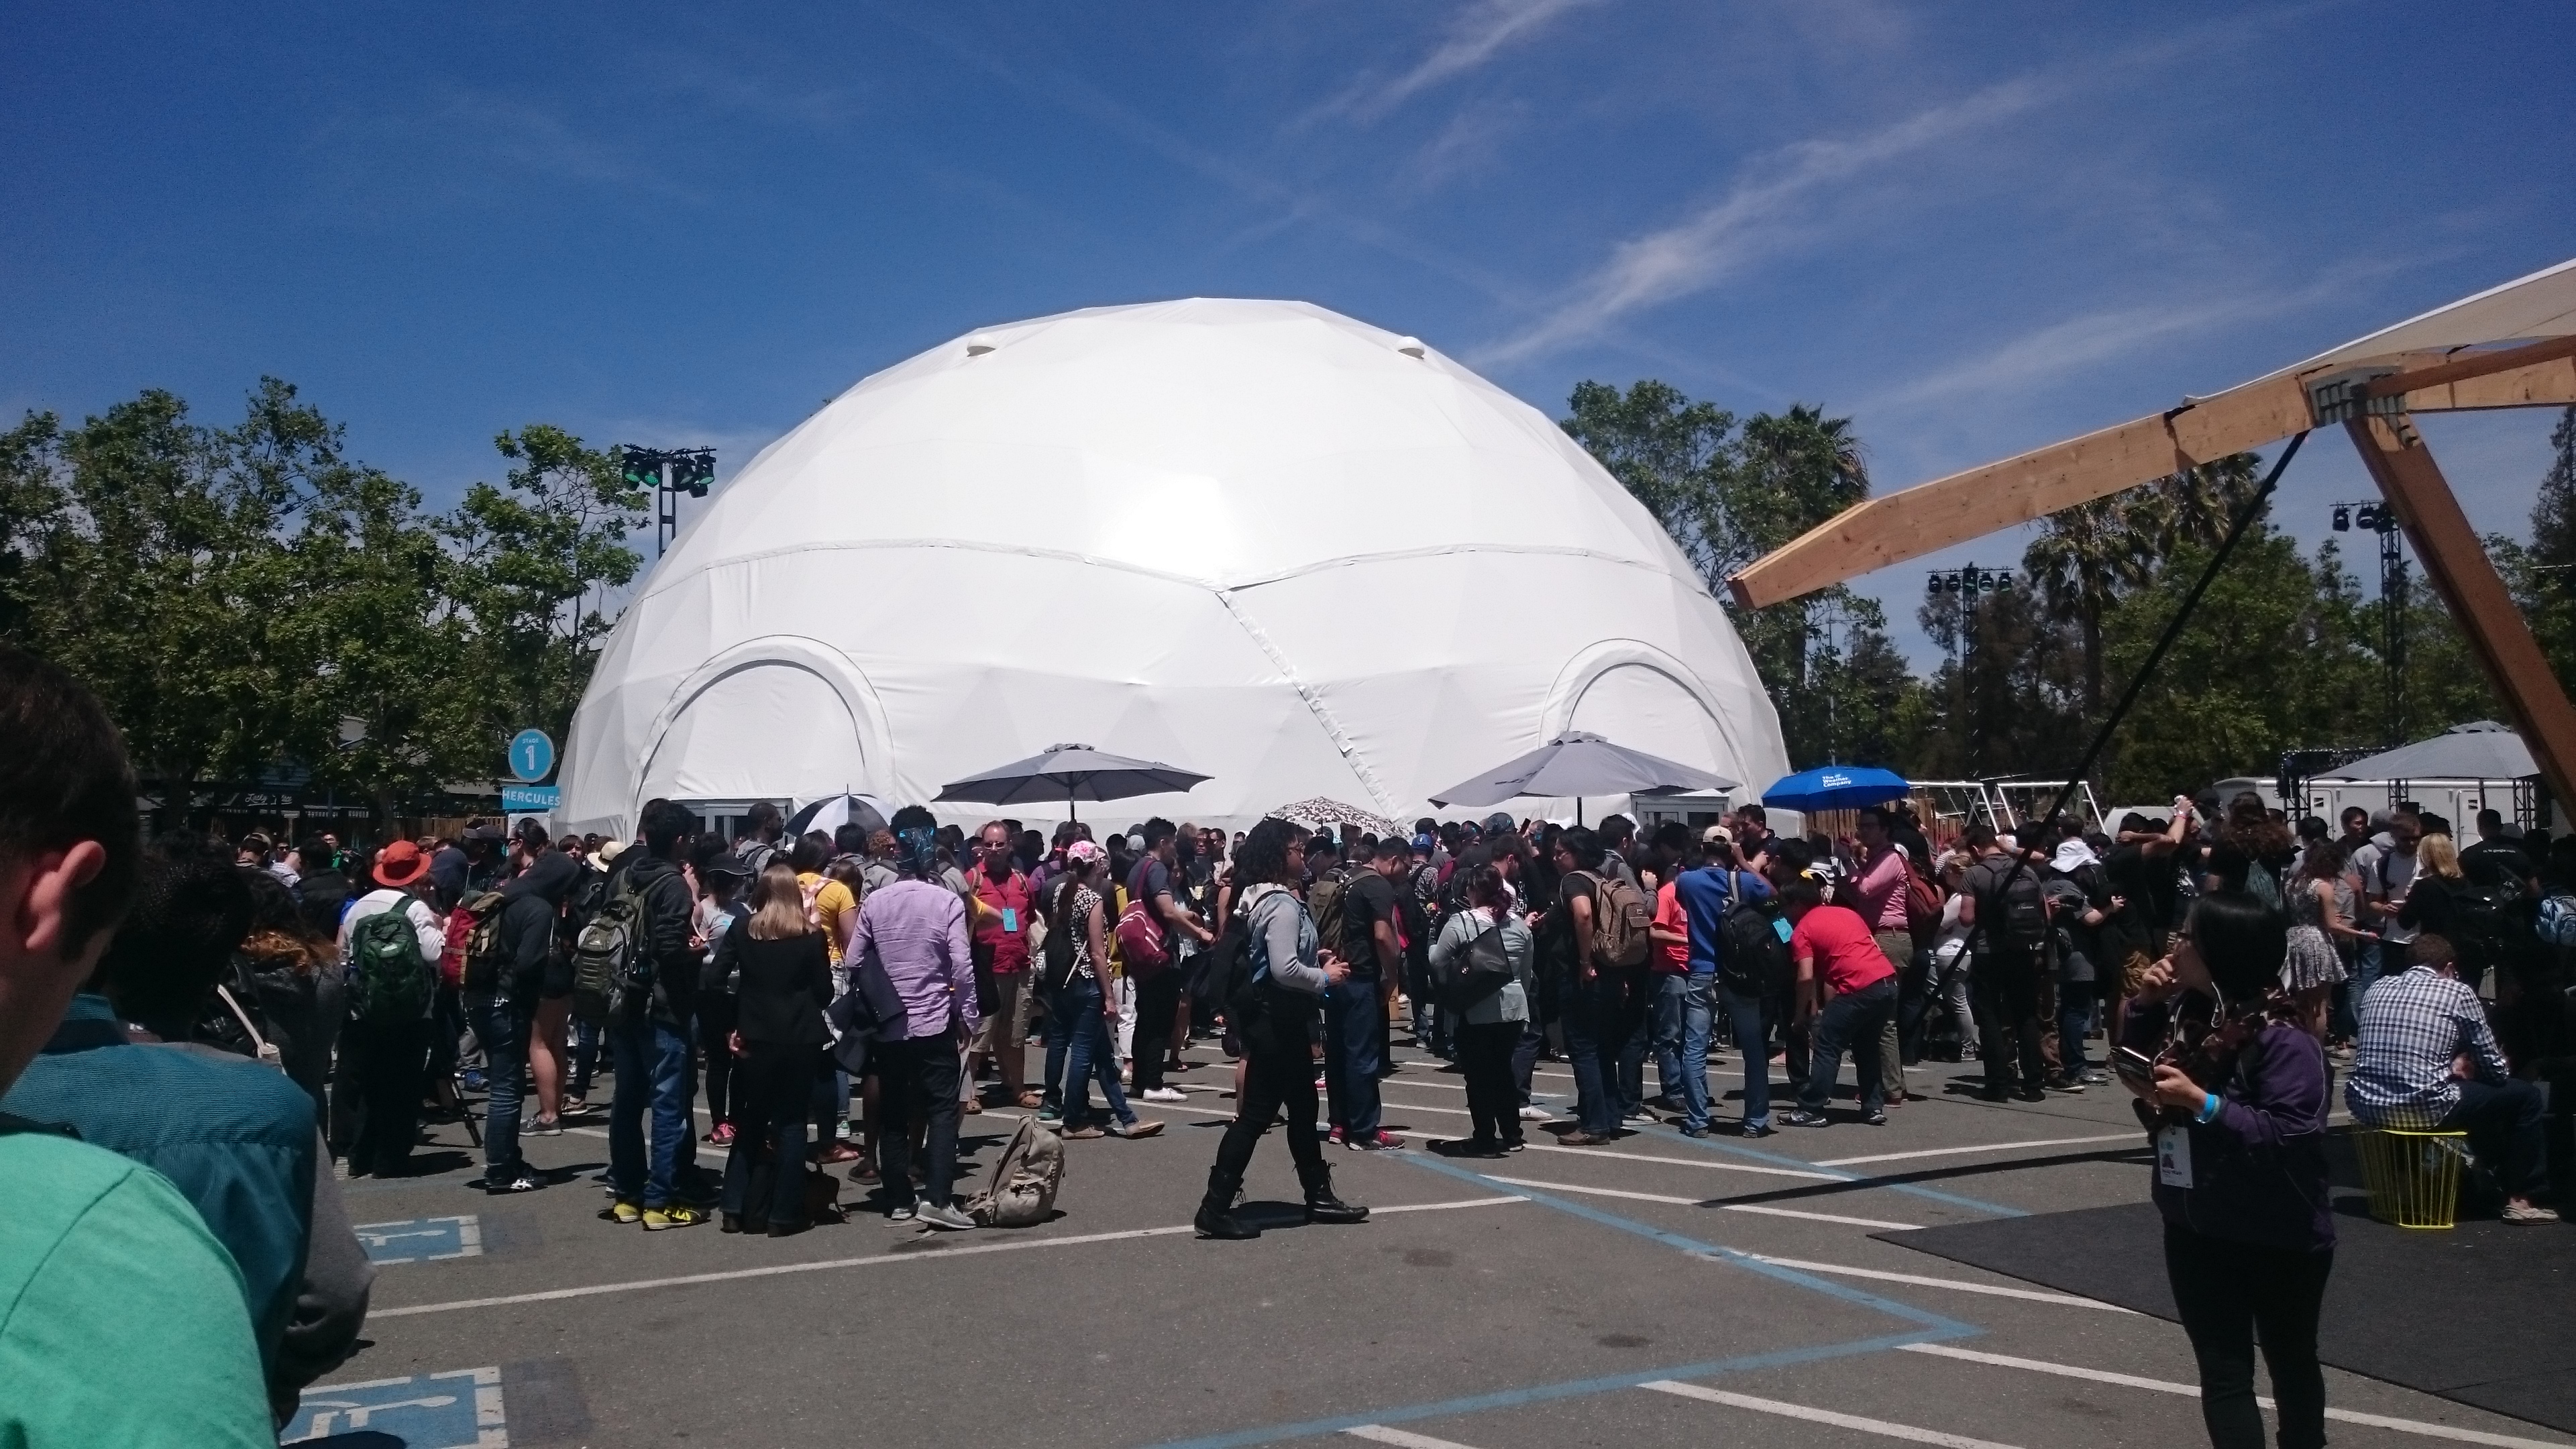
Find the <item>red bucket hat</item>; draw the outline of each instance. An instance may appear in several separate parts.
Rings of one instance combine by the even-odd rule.
[[[429,869],[429,862],[415,842],[405,839],[388,844],[376,857],[373,874],[378,884],[391,889],[402,889],[416,881]]]

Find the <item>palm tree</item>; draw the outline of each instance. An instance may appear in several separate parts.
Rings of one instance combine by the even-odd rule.
[[[2079,628],[2083,657],[2083,708],[2087,718],[2098,718],[2103,704],[2103,620],[2122,592],[2145,582],[2152,574],[2157,530],[2150,515],[2163,510],[2140,506],[2150,500],[2116,497],[2092,501],[2047,517],[2041,534],[2026,550],[2023,566],[2048,610]]]

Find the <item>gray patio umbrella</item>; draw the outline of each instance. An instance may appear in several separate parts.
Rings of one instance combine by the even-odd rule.
[[[1611,743],[1597,734],[1570,731],[1536,750],[1429,797],[1435,805],[1488,805],[1523,796],[1576,798],[1579,819],[1581,798],[1588,796],[1729,790],[1740,782]]]
[[[1076,800],[1104,801],[1152,794],[1187,791],[1210,777],[1160,763],[1111,755],[1077,743],[1059,743],[1038,756],[1004,765],[945,786],[935,800],[942,802],[960,801],[1004,805],[1064,801],[1072,817]]]
[[[2493,721],[2479,721],[2455,726],[2441,735],[2345,764],[2316,777],[2324,779],[2387,780],[2460,779],[2500,780],[2533,777],[2540,772],[2527,747],[2509,727]]]

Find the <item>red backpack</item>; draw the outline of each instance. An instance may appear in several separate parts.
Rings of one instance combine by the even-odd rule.
[[[1152,977],[1170,966],[1170,955],[1164,943],[1163,927],[1145,887],[1151,856],[1138,864],[1128,883],[1129,904],[1115,925],[1114,935],[1129,977],[1139,979]]]

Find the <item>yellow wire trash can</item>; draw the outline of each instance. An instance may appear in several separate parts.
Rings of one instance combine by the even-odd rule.
[[[2404,1229],[2453,1229],[2463,1167],[2468,1158],[2465,1133],[2362,1129],[2354,1133],[2373,1218]]]

